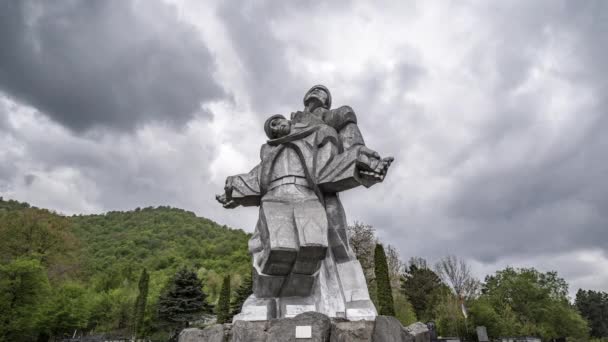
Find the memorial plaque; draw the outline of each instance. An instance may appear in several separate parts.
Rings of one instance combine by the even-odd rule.
[[[295,335],[296,338],[298,339],[307,338],[305,339],[312,338],[312,326],[296,326]]]

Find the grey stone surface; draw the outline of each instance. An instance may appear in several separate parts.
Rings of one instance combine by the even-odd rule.
[[[245,301],[241,313],[235,315],[234,320],[235,322],[242,319],[239,317],[245,317],[249,320],[254,321],[265,321],[273,318],[277,316],[276,312],[277,308],[276,300],[272,298],[257,298],[254,294]]]
[[[485,326],[477,326],[476,329],[476,331],[478,339],[479,342],[489,342],[489,339],[487,334],[487,330]]]
[[[413,337],[415,342],[429,342],[431,338],[431,335],[429,330],[426,324],[419,322],[417,322],[405,327],[405,331],[410,335]]]
[[[194,328],[184,329],[179,336],[179,342],[273,342],[278,341],[285,342],[300,341],[325,342],[430,342],[428,331],[423,323],[416,323],[404,329],[395,317],[378,316],[375,321],[348,321],[342,318],[335,318],[331,319],[325,315],[315,312],[306,312],[291,318],[284,318],[265,321],[251,321],[239,320],[232,324],[216,324],[202,330]],[[310,328],[311,338],[301,339],[296,339],[296,330],[298,326],[305,329]]]
[[[349,245],[346,233],[346,217],[338,193],[360,186],[369,187],[383,181],[393,160],[393,157],[381,158],[379,154],[365,146],[353,109],[347,106],[331,109],[331,94],[326,87],[318,85],[311,88],[304,97],[304,109],[291,114],[291,121],[281,114],[273,115],[264,123],[264,131],[269,139],[261,148],[259,164],[248,173],[227,177],[223,194],[215,196],[223,206],[230,209],[240,206],[260,206],[259,219],[249,243],[249,250],[253,257],[255,270],[253,297],[258,300],[246,301],[241,314],[235,316],[234,320],[258,320],[265,315],[269,318],[288,317],[299,309],[290,310],[288,302],[297,302],[296,297],[307,304],[300,309],[312,310],[333,317],[345,317],[352,320],[373,320],[377,313],[371,301],[361,267]],[[259,303],[260,299],[272,299],[277,306],[277,311]]]
[[[262,322],[252,322],[240,320],[235,322],[232,326],[230,342],[263,342],[267,341],[267,330],[268,324],[266,321]]]
[[[330,339],[330,342],[367,342],[372,341],[372,336],[374,328],[374,321],[362,321],[346,322],[337,322],[332,324]]]
[[[268,335],[268,341],[277,341],[294,342],[296,341],[295,334],[296,326],[312,326],[312,338],[306,340],[312,342],[325,342],[329,340],[331,324],[329,317],[320,313],[312,312],[307,312],[290,319],[282,319],[272,320],[269,322]]]
[[[185,329],[181,331],[178,338],[178,342],[225,342],[225,333],[224,326],[220,324],[217,324],[210,327],[204,329],[192,328]]]
[[[432,342],[436,342],[438,339],[437,331],[435,322],[434,321],[431,321],[427,322],[427,327],[429,331],[430,337],[430,341]]]
[[[375,322],[372,340],[375,342],[413,342],[414,338],[406,332],[402,325],[396,318],[388,316],[377,316]]]

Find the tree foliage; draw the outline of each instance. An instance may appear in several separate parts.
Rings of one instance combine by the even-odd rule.
[[[202,281],[197,277],[196,273],[186,268],[182,268],[175,275],[165,292],[160,296],[158,304],[158,318],[168,325],[179,329],[188,326],[190,322],[200,319],[205,314],[212,314],[213,310],[212,305],[208,304],[206,296],[202,289]]]
[[[149,275],[144,267],[142,271],[138,284],[138,290],[139,290],[134,309],[133,330],[133,334],[136,338],[141,336],[144,321],[145,313],[146,306],[149,287]]]
[[[443,336],[458,336],[463,337],[468,340],[473,336],[471,336],[472,328],[468,327],[468,322],[462,311],[461,300],[455,295],[449,291],[440,291],[438,300],[434,309],[434,318],[439,334]]]
[[[158,340],[165,340],[165,326],[158,324],[156,309],[160,295],[178,269],[185,265],[194,266],[204,277],[204,290],[210,292],[209,302],[217,301],[222,283],[220,273],[230,270],[234,285],[239,286],[242,281],[240,274],[245,274],[250,270],[251,260],[247,250],[248,234],[240,230],[231,229],[183,210],[168,207],[146,208],[125,212],[114,211],[99,215],[64,216],[17,201],[0,199],[0,268],[7,274],[13,274],[13,278],[0,276],[0,310],[0,337],[8,331],[12,340],[36,340],[38,335],[56,339],[68,334],[110,333],[114,336],[131,337],[135,329],[140,330],[140,336],[159,335]],[[146,267],[148,293],[145,297],[141,273]],[[29,286],[17,287],[14,279],[30,279]],[[11,293],[18,295],[13,306],[9,305]],[[31,291],[25,302],[20,299],[29,287]],[[10,316],[9,325],[5,318]]]
[[[373,226],[364,224],[356,221],[355,224],[348,227],[348,231],[350,247],[354,252],[362,266],[364,270],[369,270],[370,274],[373,273],[374,261],[374,251],[377,240],[375,236],[375,230]],[[369,277],[369,274],[365,275]]]
[[[180,319],[164,321],[176,328],[213,311],[208,303],[225,301],[224,276],[230,275],[232,304],[228,320],[239,311],[252,290],[251,265],[247,249],[248,234],[221,225],[183,210],[167,207],[146,208],[125,212],[114,211],[99,215],[64,216],[23,203],[0,198],[0,341],[58,340],[65,336],[101,333],[130,337],[135,331],[155,341],[166,341],[169,326],[162,325],[160,307],[166,307],[165,313],[187,313]],[[350,243],[362,265],[371,295],[380,313],[394,315],[405,325],[417,320],[436,320],[440,334],[470,338],[476,325],[485,325],[491,337],[533,335],[547,339],[564,336],[585,339],[590,326],[592,336],[606,339],[606,293],[579,290],[575,307],[569,303],[567,283],[554,272],[541,273],[533,269],[506,268],[486,278],[480,295],[475,289],[475,280],[465,262],[455,257],[444,257],[436,268],[445,281],[431,270],[423,258],[412,258],[405,268],[396,249],[389,245],[375,258],[377,240],[373,226],[357,223],[349,229]],[[176,275],[185,267],[193,267],[196,272],[190,271],[188,290],[176,290]],[[187,310],[200,300],[175,300],[171,306],[169,298],[206,294],[200,312],[195,314]],[[460,302],[468,308],[468,320],[462,314]]]
[[[487,278],[482,288],[481,303],[473,306],[472,315],[477,324],[495,327],[499,331],[492,331],[488,328],[488,333],[495,337],[507,334],[512,335],[528,335],[539,336],[545,339],[563,337],[586,338],[588,329],[587,323],[570,304],[567,297],[568,289],[567,283],[554,272],[541,273],[533,268],[516,269],[509,267]],[[497,321],[496,317],[500,317],[503,323]]]
[[[47,298],[50,293],[50,286],[44,268],[38,259],[18,258],[6,264],[0,265],[0,341],[22,341],[35,339],[37,330],[41,325]]]
[[[412,259],[408,267],[403,274],[401,284],[401,291],[410,301],[417,317],[422,320],[430,320],[434,314],[433,310],[438,304],[444,292],[446,286],[435,272],[428,268],[425,259]]]
[[[375,273],[377,288],[378,311],[380,315],[395,316],[394,305],[387,261],[384,249],[381,244],[376,244],[374,255]]]
[[[253,279],[252,274],[253,270],[250,271],[248,276],[244,279],[242,283],[237,289],[234,297],[231,304],[231,313],[230,318],[240,313],[242,309],[244,303],[251,294],[253,294]]]
[[[225,275],[223,281],[223,283],[220,294],[217,307],[217,323],[225,323],[229,322],[230,316],[230,294],[231,290],[230,285],[230,275]]]
[[[43,266],[47,268],[51,277],[59,277],[76,269],[76,254],[80,243],[71,230],[69,219],[50,212],[46,210],[27,207],[17,210],[10,210],[6,209],[0,210],[0,250],[0,260],[12,260],[16,258],[34,258],[40,260]],[[20,208],[19,206],[11,205],[12,208]]]
[[[52,336],[71,337],[72,333],[76,330],[86,329],[91,311],[91,303],[87,289],[82,285],[75,282],[69,281],[53,288],[52,293],[44,314],[43,323],[44,327],[46,327],[45,332]]]
[[[590,335],[597,338],[608,338],[608,293],[599,291],[578,289],[575,300],[575,305],[582,316],[588,320],[590,328]]]

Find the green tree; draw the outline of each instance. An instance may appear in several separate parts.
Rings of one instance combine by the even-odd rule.
[[[435,272],[428,268],[425,260],[420,258],[411,259],[408,267],[403,275],[401,283],[401,292],[408,298],[412,305],[418,319],[425,321],[430,320],[433,316],[435,307],[441,299],[441,291],[446,289],[446,286]]]
[[[417,317],[412,305],[406,296],[399,291],[393,290],[393,294],[395,311],[395,317],[403,324],[401,325],[407,326],[418,321]]]
[[[50,289],[45,270],[38,259],[18,258],[8,263],[0,266],[0,341],[26,341],[35,339],[42,319]]]
[[[509,331],[517,335],[535,335],[547,340],[560,337],[586,338],[588,334],[588,327],[586,322],[570,304],[567,296],[568,290],[568,284],[554,272],[541,273],[533,268],[516,269],[509,267],[487,277],[482,289],[481,299],[485,300],[493,309],[499,317],[506,317],[513,316],[511,325],[516,328],[516,331]],[[496,336],[505,332],[506,325],[502,323],[502,331],[498,332],[487,331],[492,336]],[[475,321],[480,321],[481,317],[473,317]]]
[[[217,307],[217,322],[221,324],[229,322],[230,317],[230,294],[231,290],[230,285],[230,274],[223,277],[223,282]]]
[[[78,330],[113,333],[128,336],[133,333],[136,315],[141,317],[136,308],[142,304],[138,299],[138,282],[142,269],[146,268],[149,278],[147,302],[144,317],[144,332],[150,336],[155,332],[159,336],[166,335],[168,327],[159,322],[157,312],[159,298],[180,266],[187,263],[199,270],[207,270],[198,277],[205,280],[204,292],[210,294],[207,301],[214,302],[218,299],[222,283],[221,273],[228,269],[234,274],[245,274],[250,270],[251,260],[246,248],[249,235],[241,230],[228,228],[184,210],[162,206],[123,212],[115,211],[97,215],[84,215],[64,216],[20,202],[0,199],[0,267],[11,272],[25,260],[37,260],[38,274],[45,279],[47,289],[45,295],[30,296],[34,301],[27,305],[21,301],[11,311],[7,308],[11,291],[5,292],[4,288],[16,289],[5,284],[11,279],[0,275],[0,283],[4,284],[0,296],[0,336],[7,330],[4,317],[10,317],[11,326],[27,331],[28,336],[12,334],[10,340],[35,340],[37,332],[45,332],[50,339],[53,330],[62,335],[62,330],[78,326]],[[78,296],[79,307],[69,308],[69,293],[76,293],[78,285],[86,290],[86,296]],[[79,317],[87,318],[86,326],[82,327],[82,320],[73,321],[76,312],[85,309]],[[54,312],[62,313],[67,319],[63,328]],[[31,275],[22,268],[24,279]],[[14,310],[21,307],[28,307],[19,313]],[[233,282],[238,283],[239,279],[234,277]]]
[[[51,336],[59,338],[72,335],[75,330],[85,330],[88,325],[92,303],[88,296],[90,295],[83,285],[70,281],[54,287],[42,321],[45,329]]]
[[[188,326],[190,322],[199,319],[205,314],[213,314],[213,307],[206,302],[206,295],[202,290],[202,281],[197,277],[196,273],[186,268],[183,268],[177,272],[164,293],[160,296],[158,304],[158,318],[174,329],[180,329]]]
[[[253,270],[252,269],[248,276],[244,279],[242,283],[237,289],[233,300],[231,304],[231,318],[236,315],[240,313],[243,305],[246,300],[253,292],[253,279],[252,274]]]
[[[377,297],[379,309],[379,314],[384,315],[391,316],[395,315],[393,299],[387,260],[383,246],[380,244],[376,244],[374,255],[374,268],[377,287]]]
[[[458,336],[467,339],[472,331],[467,325],[467,321],[461,309],[461,303],[458,297],[457,297],[449,291],[440,291],[442,292],[438,303],[434,310],[435,316],[435,320],[439,334],[443,336]]]
[[[597,338],[608,338],[608,293],[604,292],[579,289],[577,292],[575,300],[575,305],[583,317],[589,322],[590,330],[590,335]]]
[[[70,223],[67,218],[42,209],[34,208],[0,211],[0,237],[0,255],[0,259],[11,260],[17,258],[35,258],[41,261],[43,266],[50,267],[49,271],[57,271],[50,274],[65,272],[65,267],[59,270],[55,270],[54,266],[61,264],[65,265],[74,259],[74,254],[77,249],[79,242],[70,229]]]
[[[147,299],[149,287],[149,275],[144,267],[141,274],[138,284],[139,293],[136,300],[134,309],[133,330],[133,334],[136,338],[141,336],[143,328],[144,318],[146,310]]]

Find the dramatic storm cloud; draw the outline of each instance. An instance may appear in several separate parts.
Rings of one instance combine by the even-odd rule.
[[[258,163],[260,146],[265,140],[262,124],[267,115],[301,110],[304,91],[319,82],[331,88],[334,106],[349,105],[355,109],[367,146],[397,158],[385,182],[368,189],[358,189],[342,194],[350,221],[358,220],[375,226],[381,239],[397,247],[404,259],[421,255],[432,262],[449,253],[469,259],[479,277],[511,264],[558,271],[576,289],[608,290],[608,160],[608,115],[608,3],[604,1],[458,1],[387,1],[372,3],[361,1],[293,3],[173,0],[169,3],[153,1],[119,1],[1,2],[0,20],[0,194],[67,213],[83,213],[157,205],[176,205],[223,223],[252,231],[257,215],[255,207],[224,210],[213,200],[228,175],[245,172]]]
[[[113,0],[109,1],[36,1],[3,1],[0,7],[0,88],[17,99],[33,106],[63,125],[77,131],[97,126],[109,126],[114,129],[129,129],[138,123],[156,120],[186,123],[200,107],[201,103],[223,97],[223,89],[213,79],[213,60],[206,47],[191,26],[178,20],[176,9],[171,6],[153,1],[147,2]]]

